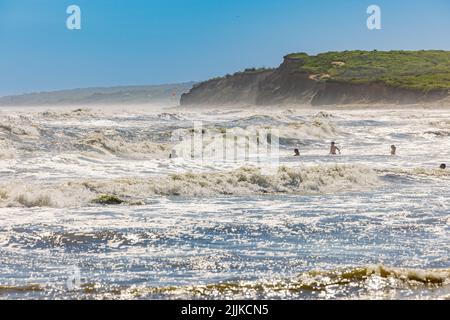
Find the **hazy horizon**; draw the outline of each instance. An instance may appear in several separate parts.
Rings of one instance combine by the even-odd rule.
[[[51,94],[55,93],[70,92],[82,90],[102,90],[121,89],[130,88],[135,89],[139,88],[160,87],[181,85],[194,84],[194,81],[185,81],[187,82],[171,83],[167,83],[145,84],[137,84],[139,85],[130,84],[116,85],[106,86],[98,85],[100,86],[77,87],[64,88],[52,90],[52,89],[45,90],[39,91],[31,91],[13,94],[0,95],[0,98],[14,97],[21,96],[34,95],[51,93]]]

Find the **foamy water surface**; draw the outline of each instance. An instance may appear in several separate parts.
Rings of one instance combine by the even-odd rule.
[[[266,110],[178,110],[148,111],[128,109],[22,110],[12,108],[0,111],[0,298],[116,299],[241,298],[336,299],[365,298],[412,299],[450,299],[450,171],[437,168],[442,163],[450,164],[450,111],[421,109],[383,110],[320,110],[316,109]],[[237,134],[245,129],[276,128],[279,132],[280,168],[266,168],[258,162],[202,161],[168,157],[174,148],[180,152],[190,146],[173,140],[173,135],[190,132],[194,121],[203,121],[205,140],[212,145],[214,136],[226,130]],[[104,206],[93,201],[103,195],[112,195],[124,202]],[[328,156],[330,141],[336,141],[343,152],[340,156]],[[391,144],[397,145],[397,156],[390,156]],[[301,157],[293,157],[293,148],[300,148]]]

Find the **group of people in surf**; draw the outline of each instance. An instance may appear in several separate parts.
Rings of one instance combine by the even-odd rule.
[[[341,150],[340,149],[336,144],[335,142],[331,142],[329,155],[337,155],[338,153],[341,154]],[[390,154],[393,156],[395,156],[397,152],[397,148],[395,145],[391,145],[391,149]],[[294,156],[299,157],[301,156],[300,151],[298,148],[295,148],[294,151]],[[442,163],[439,167],[440,169],[445,170],[446,168],[446,164]]]
[[[341,151],[339,147],[337,146],[335,142],[331,142],[330,149],[330,155],[337,155],[337,153],[341,154]],[[295,150],[294,148],[294,156],[298,156],[297,157],[301,156],[300,151],[297,147]],[[392,154],[395,154],[395,146],[391,146],[394,147],[393,151],[394,153]]]

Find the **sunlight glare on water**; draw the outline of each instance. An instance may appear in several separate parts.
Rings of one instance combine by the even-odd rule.
[[[131,110],[120,113],[100,110],[12,112],[0,114],[0,298],[202,298],[308,298],[450,298],[450,188],[450,173],[437,167],[450,159],[450,113],[442,110],[399,110],[330,110],[326,112],[307,110],[253,111],[218,111],[145,113]],[[199,164],[193,161],[168,158],[172,148],[171,134],[176,130],[189,130],[194,120],[202,120],[207,132],[215,130],[272,126],[279,129],[282,170],[269,177],[261,175],[257,168],[244,168],[249,164],[235,163]],[[91,201],[103,194],[114,195],[125,202],[117,205],[96,204]],[[330,141],[336,141],[343,154],[335,157],[328,155]],[[79,269],[79,286],[68,290],[67,280],[74,276]],[[397,145],[397,156],[389,155],[391,144]],[[300,148],[301,158],[293,157],[293,148]]]

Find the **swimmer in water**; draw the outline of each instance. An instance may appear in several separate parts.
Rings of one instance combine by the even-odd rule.
[[[397,149],[395,145],[391,145],[391,155],[396,155],[396,149]]]
[[[300,155],[299,149],[295,148],[297,149],[294,149],[294,156],[299,157],[297,156],[301,156]]]
[[[446,164],[441,164],[440,167],[440,169],[445,170],[446,168]]]
[[[341,150],[336,146],[335,142],[331,142],[330,151],[330,155],[335,155],[337,154],[336,151],[340,152],[338,153],[341,154]]]

